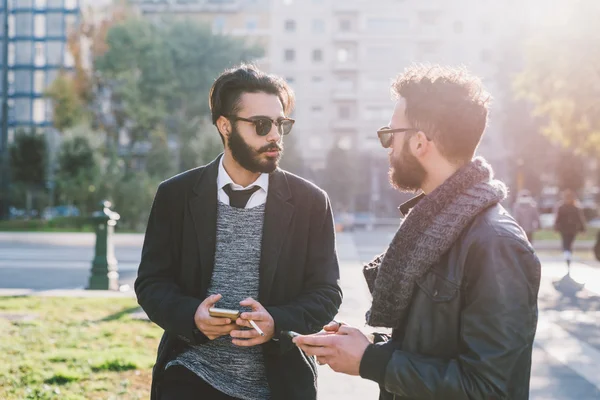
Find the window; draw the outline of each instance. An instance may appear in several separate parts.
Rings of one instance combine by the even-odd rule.
[[[324,33],[325,31],[325,21],[320,19],[316,19],[312,21],[312,32],[315,33]]]
[[[14,15],[9,15],[9,28],[8,26],[9,37],[13,37],[16,35],[15,24],[15,19]]]
[[[14,88],[16,93],[24,93],[28,94],[32,92],[32,81],[31,83],[32,77],[30,71],[24,70],[15,70],[15,77]]]
[[[350,119],[351,115],[350,107],[345,105],[343,105],[338,108],[338,115],[340,119],[346,120]]]
[[[339,25],[340,31],[345,32],[350,32],[352,29],[352,24],[350,20],[348,19],[341,19]]]
[[[50,41],[45,43],[47,47],[46,60],[46,64],[56,66],[61,66],[64,60],[63,47],[63,43],[59,41]]]
[[[77,8],[77,0],[65,0],[65,8],[69,10],[72,10]]]
[[[312,58],[314,62],[319,62],[323,61],[323,51],[320,49],[315,49],[312,54]]]
[[[14,119],[19,122],[29,122],[31,117],[31,103],[30,99],[24,98],[15,98],[14,103]]]
[[[33,15],[29,13],[17,13],[14,20],[15,24],[15,32],[16,36],[27,37],[33,36],[34,32],[33,21]]]
[[[284,23],[284,27],[285,31],[290,32],[295,32],[296,30],[296,22],[293,20],[286,20]]]
[[[35,45],[35,60],[34,62],[35,66],[45,66],[46,64],[45,53],[44,44],[41,42],[36,42]]]
[[[17,49],[15,56],[16,56],[15,63],[18,65],[30,65],[33,61],[33,41],[19,41],[14,43],[15,45],[15,49]]]
[[[453,25],[453,29],[455,33],[462,33],[464,28],[463,27],[463,23],[460,21],[455,21]]]
[[[290,62],[295,60],[295,50],[293,49],[287,49],[285,50],[284,51],[284,60]]]
[[[8,60],[8,65],[14,65],[16,61],[15,46],[15,44],[13,43],[9,43]]]
[[[45,120],[45,103],[44,99],[35,99],[33,105],[33,122],[39,124],[43,123]]]
[[[34,36],[37,38],[41,38],[45,37],[46,31],[46,20],[45,15],[41,14],[37,14],[35,15],[34,24]]]
[[[32,6],[33,5],[33,1],[31,0],[13,0],[15,8],[28,8]]]
[[[64,35],[64,21],[63,14],[59,13],[46,13],[46,19],[47,35],[54,37],[60,37]]]
[[[337,50],[336,57],[338,62],[342,63],[346,63],[354,60],[351,53],[349,49],[343,48],[341,48]]]
[[[34,73],[34,92],[38,94],[42,94],[44,92],[45,88],[45,72],[43,71],[36,70]]]
[[[46,0],[35,0],[35,7],[38,9],[44,9],[46,6]]]

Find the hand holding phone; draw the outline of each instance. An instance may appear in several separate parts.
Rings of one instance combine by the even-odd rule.
[[[194,316],[194,321],[198,329],[211,340],[230,334],[231,331],[237,328],[235,321],[237,317],[229,318],[231,317],[214,317],[210,315],[209,309],[213,308],[216,303],[223,298],[219,293],[208,297],[198,307]]]

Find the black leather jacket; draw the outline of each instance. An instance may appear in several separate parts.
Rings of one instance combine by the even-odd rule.
[[[381,387],[380,399],[444,399],[504,399],[517,400],[528,399],[532,349],[537,322],[537,298],[541,274],[539,261],[521,229],[501,205],[496,205],[488,209],[477,217],[438,264],[419,280],[406,322],[402,328],[394,330],[389,341],[369,345],[361,362],[360,373],[362,377],[376,381]]]

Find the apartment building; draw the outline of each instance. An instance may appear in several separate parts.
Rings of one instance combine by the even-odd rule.
[[[67,50],[66,41],[69,30],[76,24],[79,13],[79,0],[8,0],[9,32],[3,32],[3,24],[0,28],[0,38],[8,33],[9,43],[7,55],[0,54],[0,69],[4,62],[8,62],[9,128],[12,132],[18,128],[44,128],[52,125],[52,109],[50,103],[44,96],[46,89],[53,81],[61,69],[69,69],[73,67],[73,59]],[[6,10],[0,9],[0,18]],[[0,81],[0,91],[3,90],[1,80]]]
[[[496,52],[515,20],[507,17],[514,2],[484,2],[473,0],[462,0],[455,2],[432,0],[425,2],[413,0],[273,0],[272,5],[272,37],[269,50],[272,71],[286,77],[295,88],[297,95],[296,125],[294,134],[302,138],[305,158],[316,168],[323,168],[326,153],[333,144],[378,158],[385,158],[386,153],[379,146],[375,132],[379,127],[387,124],[393,108],[389,90],[391,79],[412,63],[439,63],[466,66],[474,73],[482,77],[488,90],[495,95],[491,124],[479,150],[498,166],[506,157],[507,151],[502,140],[501,126],[503,88],[498,87],[499,65]]]

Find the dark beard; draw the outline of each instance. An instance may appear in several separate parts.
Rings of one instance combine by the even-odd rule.
[[[278,167],[283,151],[283,146],[282,142],[278,143],[271,143],[263,147],[257,151],[250,147],[244,140],[238,130],[236,125],[232,123],[232,131],[229,137],[229,147],[233,157],[240,166],[249,171],[257,173],[271,173]],[[262,161],[259,154],[273,150],[280,150],[278,157],[265,160]]]
[[[389,180],[391,185],[398,190],[405,192],[415,192],[420,189],[426,177],[426,172],[415,156],[410,153],[409,149],[409,145],[407,141],[404,141],[400,156],[396,159],[390,158]]]

